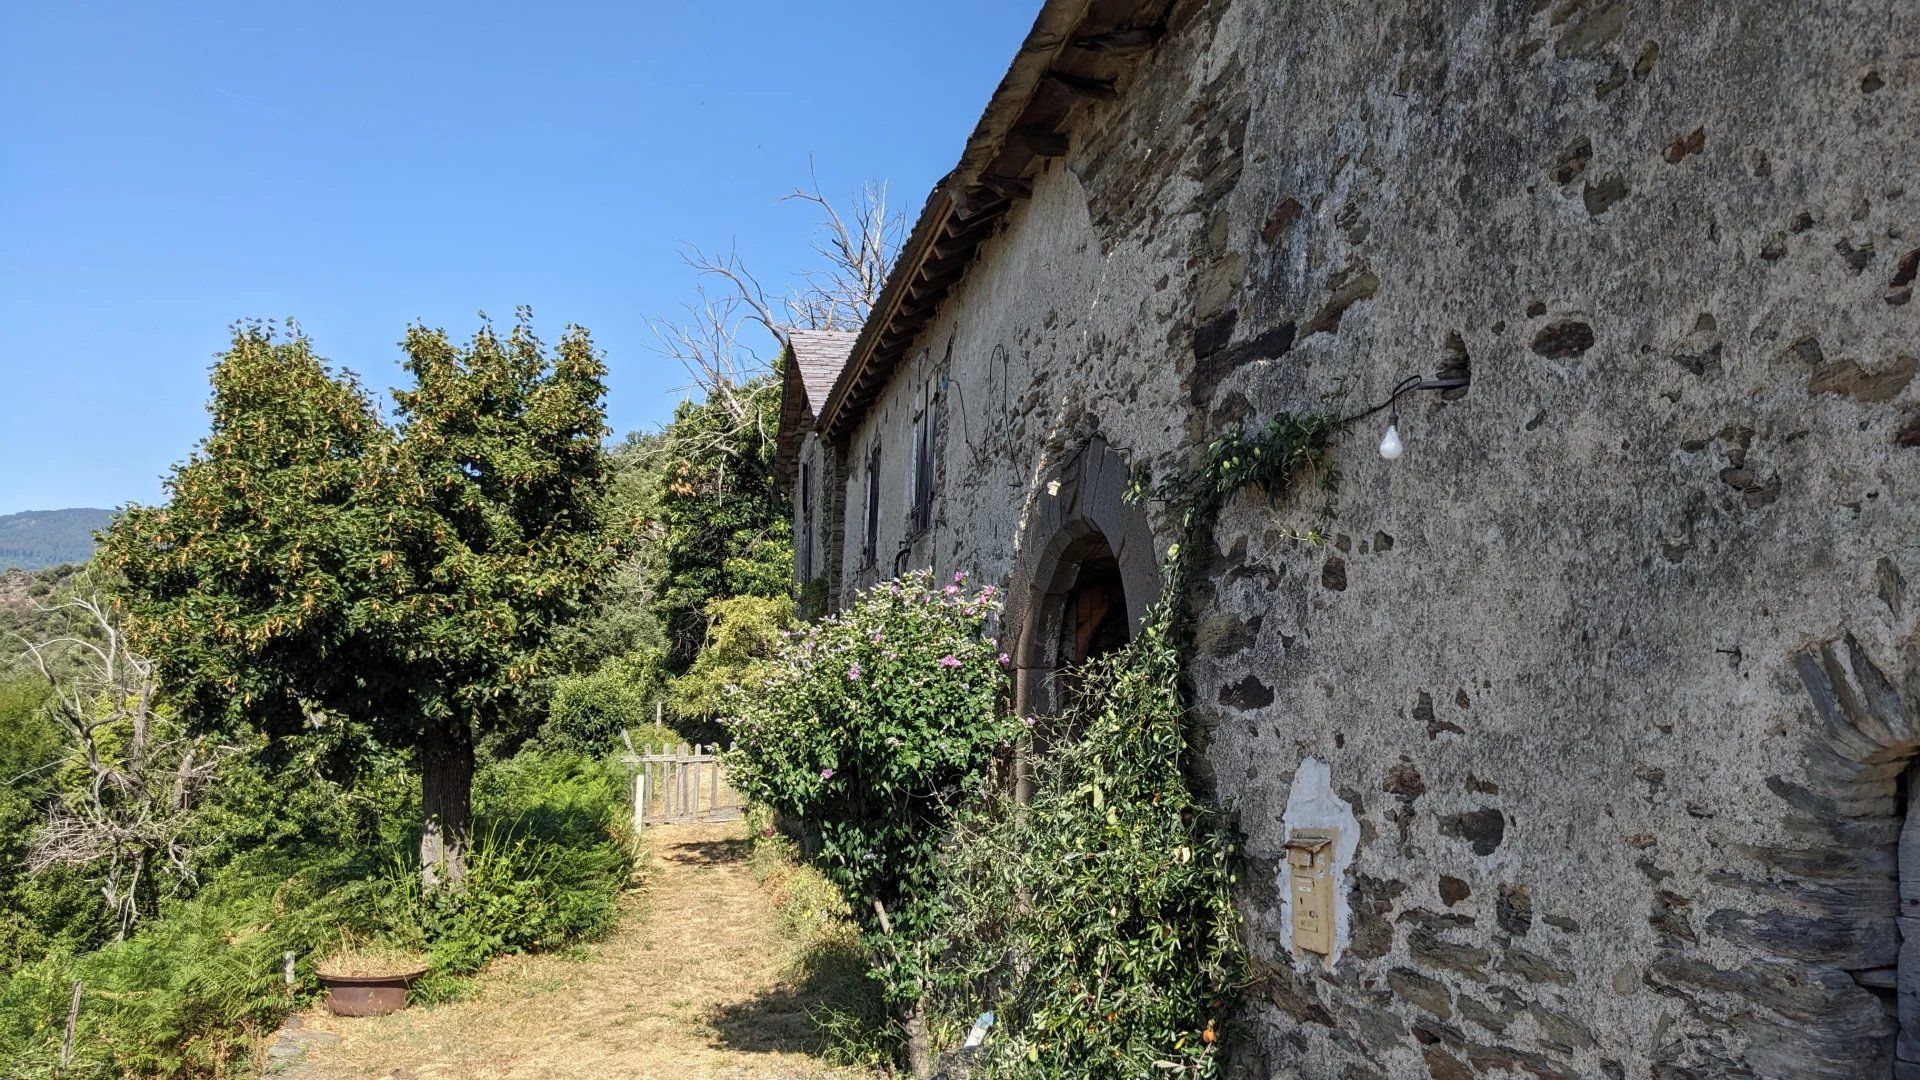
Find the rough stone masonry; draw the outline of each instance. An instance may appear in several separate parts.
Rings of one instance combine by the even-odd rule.
[[[1009,590],[1008,640],[1054,634],[1039,612],[1074,581],[1073,558],[1097,535],[1117,554],[1136,623],[1145,579],[1176,532],[1163,507],[1120,507],[1115,477],[1188,465],[1213,434],[1291,411],[1348,414],[1381,401],[1404,375],[1471,375],[1468,389],[1401,399],[1402,461],[1377,456],[1383,416],[1354,424],[1334,441],[1338,491],[1273,500],[1243,492],[1223,516],[1200,614],[1194,677],[1201,781],[1236,810],[1251,858],[1243,905],[1260,980],[1232,1047],[1242,1075],[1304,1077],[1920,1077],[1920,988],[1920,827],[1902,838],[1920,727],[1920,364],[1920,4],[1909,0],[1287,2],[1215,0],[1160,11],[1134,65],[1110,84],[1073,86],[1084,100],[1009,193],[1010,207],[871,393],[859,399],[855,376],[889,330],[870,326],[803,451],[833,478],[827,578],[838,598],[907,566],[969,571]],[[1284,907],[1284,842],[1296,827],[1343,824],[1356,835],[1337,868],[1340,944],[1333,960],[1294,949]],[[914,531],[915,421],[936,423],[932,525]],[[878,461],[875,554],[864,559],[869,463]],[[1022,651],[1023,687],[1044,685],[1050,653]]]

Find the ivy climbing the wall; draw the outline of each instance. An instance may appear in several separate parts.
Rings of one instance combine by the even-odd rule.
[[[1000,799],[965,816],[947,853],[951,913],[945,970],[938,979],[948,1026],[959,1027],[985,1003],[999,1011],[1001,1031],[983,1047],[976,1074],[1007,1076],[1135,1077],[1168,1073],[1214,1076],[1221,1028],[1234,1009],[1244,967],[1234,890],[1240,861],[1236,836],[1223,811],[1194,792],[1185,765],[1192,590],[1212,551],[1214,526],[1230,495],[1255,485],[1277,500],[1310,471],[1329,492],[1336,478],[1323,459],[1331,418],[1278,417],[1262,433],[1226,435],[1211,443],[1199,468],[1152,485],[1139,478],[1130,496],[1165,502],[1179,523],[1179,538],[1166,555],[1162,592],[1129,645],[1082,668],[1063,714],[1046,722],[1058,747],[1036,763],[1037,785],[1031,805],[1018,809]]]

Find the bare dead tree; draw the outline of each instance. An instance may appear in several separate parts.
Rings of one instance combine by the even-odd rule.
[[[795,289],[786,301],[793,325],[816,329],[859,330],[871,313],[896,259],[904,230],[904,218],[889,208],[887,184],[874,180],[865,184],[849,217],[844,217],[822,193],[815,173],[811,188],[798,188],[785,198],[815,204],[823,217],[825,240],[815,242],[814,249],[823,258],[820,266],[803,272],[804,287]]]
[[[42,611],[66,618],[71,633],[39,642],[21,640],[27,661],[52,690],[52,714],[64,730],[69,765],[80,765],[81,783],[65,786],[49,808],[47,821],[36,833],[27,856],[27,871],[35,874],[55,865],[94,867],[102,874],[102,895],[123,939],[137,920],[139,890],[151,874],[162,869],[191,882],[194,869],[185,837],[198,796],[212,783],[222,762],[237,750],[187,733],[158,707],[154,662],[131,649],[120,625],[97,595],[84,595],[41,607]]]
[[[684,442],[673,447],[676,454],[690,449],[702,453],[737,443],[750,429],[759,438],[771,437],[764,429],[763,410],[756,407],[748,384],[768,369],[769,362],[740,337],[744,323],[761,317],[747,312],[753,303],[741,296],[712,297],[703,286],[696,289],[699,301],[685,305],[688,318],[679,322],[655,321],[651,327],[662,353],[678,359],[693,380],[678,391],[700,390],[706,403],[719,408],[726,422],[698,436],[713,446],[688,446]]]
[[[717,300],[700,287],[698,303],[687,305],[688,319],[679,322],[656,320],[652,326],[661,352],[684,364],[693,384],[710,401],[726,402],[728,413],[744,425],[749,411],[737,388],[769,369],[769,359],[743,342],[742,331],[748,323],[757,324],[783,349],[791,329],[858,330],[873,309],[897,255],[905,225],[901,215],[889,207],[886,183],[872,180],[863,186],[852,209],[844,213],[823,193],[816,172],[810,167],[809,186],[797,188],[781,200],[812,204],[820,214],[819,233],[813,246],[820,264],[800,271],[798,282],[782,295],[770,292],[733,249],[714,255],[691,245],[682,250],[683,261],[699,276],[717,278],[727,287]]]

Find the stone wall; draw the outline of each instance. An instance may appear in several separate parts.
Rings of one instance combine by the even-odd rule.
[[[1896,1003],[1902,777],[1920,739],[1920,634],[1905,583],[1920,574],[1920,308],[1910,302],[1920,245],[1920,4],[1882,3],[1293,3],[1223,0],[1187,9],[1142,73],[1096,112],[947,302],[846,451],[841,595],[902,565],[968,570],[1002,583],[1051,538],[1049,475],[1093,440],[1154,471],[1180,465],[1211,433],[1286,411],[1359,412],[1408,374],[1471,370],[1470,391],[1404,401],[1405,459],[1381,461],[1378,417],[1354,425],[1333,444],[1341,481],[1329,518],[1310,494],[1277,506],[1249,492],[1222,518],[1195,663],[1203,781],[1237,809],[1252,863],[1244,910],[1262,984],[1233,1046],[1250,1076],[1890,1076],[1902,1006],[1920,1060],[1920,998]],[[1360,841],[1342,872],[1345,939],[1336,964],[1290,950],[1282,910],[1282,850],[1296,778],[1312,775],[1350,809]],[[941,417],[940,490],[933,529],[905,538],[909,404],[925,393]],[[857,573],[865,448],[883,443],[880,567]],[[1164,548],[1173,526],[1149,506],[1153,535]],[[1907,891],[1920,902],[1920,849]]]

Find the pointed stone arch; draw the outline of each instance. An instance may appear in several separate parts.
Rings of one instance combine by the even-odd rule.
[[[1815,912],[1806,918],[1765,912],[1749,923],[1757,932],[1772,927],[1779,932],[1751,943],[1788,958],[1826,962],[1887,1003],[1897,1030],[1871,1032],[1868,1042],[1879,1047],[1890,1076],[1920,1078],[1920,805],[1915,763],[1920,751],[1920,665],[1909,664],[1905,687],[1897,686],[1852,634],[1811,646],[1793,655],[1794,666],[1819,719],[1805,759],[1809,798],[1788,798],[1796,814],[1830,837],[1829,857],[1796,865],[1801,906]]]
[[[1039,476],[1035,503],[1025,527],[1007,592],[1005,640],[1015,668],[1015,707],[1023,715],[1034,715],[1052,705],[1046,680],[1062,663],[1059,646],[1068,599],[1092,565],[1116,575],[1125,610],[1127,639],[1136,634],[1147,609],[1159,597],[1160,575],[1157,547],[1145,511],[1124,498],[1133,471],[1125,456],[1096,436],[1076,452],[1064,456]]]

